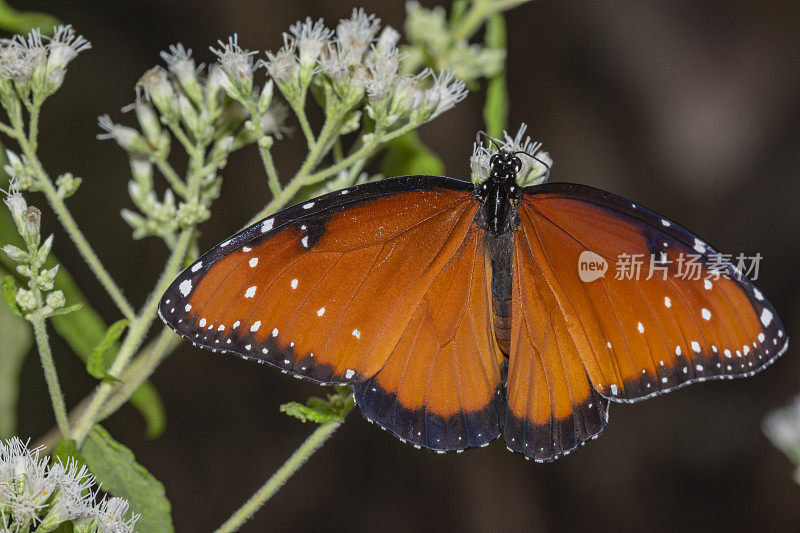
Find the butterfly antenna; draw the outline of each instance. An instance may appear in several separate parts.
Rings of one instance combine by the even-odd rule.
[[[502,147],[498,144],[497,139],[494,138],[488,135],[485,131],[481,130],[477,132],[476,137],[476,141],[480,141],[480,137],[483,137],[491,142],[496,147],[498,151],[502,151]]]
[[[533,159],[546,168],[545,176],[545,180],[549,179],[551,169],[551,165],[538,158],[538,157],[525,151],[520,150],[513,152],[514,155],[523,154]]]

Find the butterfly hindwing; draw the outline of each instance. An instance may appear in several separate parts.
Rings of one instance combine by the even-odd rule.
[[[498,436],[502,420],[503,393],[500,372],[502,359],[493,336],[489,287],[489,264],[485,259],[482,232],[473,226],[456,252],[431,282],[401,337],[382,369],[369,379],[354,386],[355,398],[364,415],[412,444],[440,451],[458,451],[469,447],[484,445]]]
[[[637,401],[693,382],[750,375],[766,367],[785,350],[788,340],[771,304],[746,276],[740,276],[728,260],[687,230],[642,207],[608,193],[583,186],[555,183],[528,188],[519,208],[520,224],[515,240],[517,248],[528,245],[566,327],[563,336],[573,344],[593,386],[605,397],[617,401]],[[594,280],[582,281],[579,274],[579,257],[587,250],[608,261],[608,272]],[[639,275],[619,276],[615,265],[625,256],[642,256],[644,264]],[[690,257],[697,258],[690,277],[686,268]]]

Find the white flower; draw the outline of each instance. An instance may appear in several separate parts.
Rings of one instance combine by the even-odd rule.
[[[278,139],[282,139],[286,129],[284,125],[285,121],[289,114],[289,110],[287,106],[275,100],[269,107],[267,111],[262,116],[260,123],[262,129],[265,134],[273,136]]]
[[[460,102],[467,96],[468,92],[463,81],[455,79],[454,75],[449,71],[444,71],[437,74],[433,74],[433,85],[425,91],[424,100],[426,106],[432,110],[432,118],[454,107],[456,103]]]
[[[305,68],[309,68],[314,65],[322,50],[324,45],[328,43],[334,32],[330,29],[326,28],[322,19],[315,22],[308,16],[304,22],[298,22],[290,27],[289,31],[291,36],[284,35],[285,39],[293,40],[299,52],[299,63]]]
[[[363,8],[353,9],[351,18],[340,20],[336,30],[337,40],[340,44],[348,60],[352,63],[360,62],[364,54],[375,37],[380,26],[380,19],[375,17],[373,14],[367,15]]]
[[[122,533],[133,532],[135,524],[139,518],[140,514],[134,514],[128,519],[124,519],[129,507],[129,503],[125,499],[116,497],[105,499],[95,508],[98,532],[102,533]]]
[[[366,64],[369,76],[365,76],[358,80],[361,85],[365,88],[370,99],[377,100],[381,100],[387,95],[395,80],[399,69],[400,60],[399,51],[395,48],[384,49],[375,47],[372,54],[368,58]]]
[[[381,33],[375,45],[376,49],[385,53],[389,53],[392,49],[396,48],[400,38],[400,34],[390,26],[386,26]]]
[[[48,53],[47,65],[48,71],[55,69],[63,70],[79,53],[91,48],[91,43],[81,35],[77,35],[71,25],[59,25],[54,28],[54,34],[47,45]]]
[[[271,77],[279,83],[291,78],[297,70],[298,66],[298,60],[295,51],[296,43],[288,39],[286,44],[276,52],[266,51],[267,60],[262,62]]]
[[[318,59],[318,64],[321,71],[330,78],[335,81],[340,81],[347,77],[349,73],[347,54],[344,52],[340,43],[334,42],[327,45]]]
[[[169,51],[161,51],[159,55],[165,62],[169,70],[179,78],[184,74],[189,73],[194,74],[196,71],[195,63],[192,57],[192,50],[184,47],[181,42],[173,45],[169,45]]]
[[[762,429],[765,435],[772,441],[773,445],[782,451],[796,462],[800,462],[800,395],[797,395],[788,405],[771,411],[765,418],[762,425]]]
[[[4,202],[11,212],[12,216],[16,219],[22,216],[27,209],[27,204],[18,187],[18,183],[16,179],[12,177],[9,183],[8,191],[0,189],[0,191],[6,195]]]
[[[141,151],[142,147],[146,153],[146,144],[135,129],[115,123],[110,119],[109,115],[106,114],[98,117],[98,126],[106,132],[96,135],[96,138],[100,140],[113,139],[123,148],[129,151]]]
[[[36,68],[46,64],[47,56],[47,50],[43,44],[40,29],[33,29],[25,38],[21,35],[16,35],[10,40],[6,39],[0,56],[0,75],[6,78],[10,78],[20,82],[26,82],[31,78]]]
[[[523,122],[513,137],[506,131],[503,132],[504,138],[499,144],[501,149],[510,152],[523,152],[524,154],[519,158],[522,164],[517,180],[520,186],[526,186],[540,183],[548,178],[549,171],[553,164],[552,158],[545,152],[541,151],[542,143],[534,142],[526,135],[527,125]],[[484,181],[489,175],[490,167],[489,163],[491,155],[498,151],[493,142],[489,147],[485,147],[481,139],[473,144],[473,151],[470,161],[471,174],[474,181]]]
[[[241,99],[250,98],[252,90],[254,65],[253,56],[256,52],[240,48],[238,41],[238,34],[228,37],[228,42],[218,41],[220,49],[210,48],[211,52],[217,56],[219,65],[227,76],[229,84],[222,84],[231,97]]]

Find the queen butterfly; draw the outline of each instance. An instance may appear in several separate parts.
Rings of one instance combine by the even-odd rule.
[[[242,231],[207,252],[176,279],[160,301],[159,314],[169,326],[195,344],[275,366],[284,372],[322,384],[350,385],[364,416],[411,444],[441,452],[484,446],[503,433],[507,448],[537,461],[553,461],[598,435],[607,424],[609,401],[635,402],[702,380],[750,376],[766,367],[787,349],[788,339],[772,306],[746,276],[694,234],[650,210],[604,191],[570,183],[548,183],[521,188],[516,180],[522,161],[503,148],[491,157],[489,178],[477,185],[445,177],[405,176],[354,186],[290,207]],[[582,253],[609,263],[625,254],[656,256],[664,274],[633,278],[596,274],[595,280],[582,280],[578,267]],[[679,259],[695,254],[697,277],[678,276]]]

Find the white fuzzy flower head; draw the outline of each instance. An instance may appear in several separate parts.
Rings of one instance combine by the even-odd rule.
[[[40,29],[34,29],[26,36],[16,35],[11,39],[4,40],[3,49],[0,53],[0,75],[6,78],[12,79],[19,83],[24,83],[29,81],[33,75],[35,70],[46,65],[47,57],[47,50],[43,44]]]
[[[448,110],[453,108],[455,104],[463,100],[468,94],[464,82],[455,78],[452,72],[446,70],[437,74],[433,74],[433,84],[424,92],[424,106],[428,109],[431,114],[431,119]]]
[[[217,56],[220,67],[227,76],[229,83],[222,85],[231,97],[237,99],[247,99],[251,96],[253,85],[253,77],[254,65],[253,56],[256,52],[241,48],[238,43],[238,34],[228,37],[228,42],[218,41],[219,49],[210,47],[211,52]]]
[[[154,67],[145,72],[138,81],[136,85],[137,99],[140,95],[140,91],[144,91],[144,97],[152,102],[163,116],[168,117],[177,113],[177,100],[175,95],[175,91],[167,73],[161,67]]]
[[[349,72],[348,62],[346,53],[344,52],[340,43],[336,42],[332,43],[328,43],[318,59],[318,64],[321,71],[332,80],[337,81],[342,81],[348,76]]]
[[[263,64],[271,77],[279,84],[291,78],[297,73],[299,66],[298,59],[296,53],[296,43],[291,40],[287,40],[286,44],[276,52],[266,51],[267,59]]]
[[[400,34],[390,26],[385,26],[376,42],[375,47],[378,51],[385,53],[389,53],[396,48],[400,38]]]
[[[187,78],[192,78],[196,76],[197,68],[192,57],[192,50],[184,47],[180,42],[169,46],[169,51],[161,51],[160,56],[165,62],[169,70],[180,80]]]
[[[788,405],[771,411],[763,421],[762,429],[765,435],[769,438],[773,445],[782,451],[797,464],[800,464],[800,395],[797,395]]]
[[[358,80],[362,86],[366,89],[368,96],[371,100],[382,100],[389,92],[394,82],[397,78],[400,62],[399,52],[397,48],[388,48],[388,49],[373,47],[373,51],[368,57],[366,62],[367,74]]]
[[[265,134],[273,136],[278,139],[282,139],[283,135],[286,131],[285,122],[289,115],[289,111],[288,107],[280,102],[276,101],[271,103],[266,113],[263,114],[260,123],[262,129]]]
[[[98,117],[98,125],[105,133],[98,134],[95,138],[102,140],[113,139],[125,150],[133,152],[145,153],[148,151],[147,145],[136,130],[129,127],[114,123],[107,114]]]
[[[329,41],[333,34],[333,30],[326,28],[322,19],[313,22],[309,16],[304,22],[299,21],[290,27],[289,36],[284,33],[284,38],[288,40],[293,40],[299,53],[299,63],[305,69],[309,69],[313,67],[323,48]]]
[[[21,217],[27,209],[27,203],[23,196],[19,190],[16,178],[12,177],[10,181],[8,190],[0,190],[6,197],[4,201],[15,220]]]
[[[360,62],[364,54],[368,49],[380,27],[380,19],[371,14],[367,15],[362,7],[358,9],[354,9],[350,18],[341,20],[338,25],[336,31],[337,39],[351,64]]]
[[[38,514],[46,505],[47,500],[51,497],[55,486],[55,478],[48,476],[47,456],[40,458],[41,447],[29,450],[26,443],[15,437],[5,442],[0,442],[0,486],[4,487],[0,492],[2,499],[0,506],[9,506],[12,520],[20,524],[36,524],[40,521]]]
[[[124,498],[113,497],[108,499],[104,499],[96,508],[96,518],[99,533],[133,533],[135,524],[139,518],[140,514],[134,514],[126,520],[125,515],[129,509],[129,504]]]
[[[553,163],[552,158],[545,152],[541,150],[542,144],[538,142],[534,142],[526,135],[527,125],[523,122],[513,137],[507,131],[503,131],[504,139],[498,143],[503,150],[511,152],[525,152],[519,158],[522,166],[517,176],[517,181],[520,186],[527,186],[537,184],[546,180]],[[481,138],[473,144],[473,152],[470,158],[470,165],[473,182],[481,182],[488,178],[490,171],[490,166],[489,162],[492,155],[498,151],[497,147],[492,143],[487,147]]]
[[[47,64],[48,71],[55,69],[63,70],[80,53],[91,48],[91,43],[81,35],[77,35],[71,25],[59,25],[54,28],[54,34],[47,46],[48,53]]]

